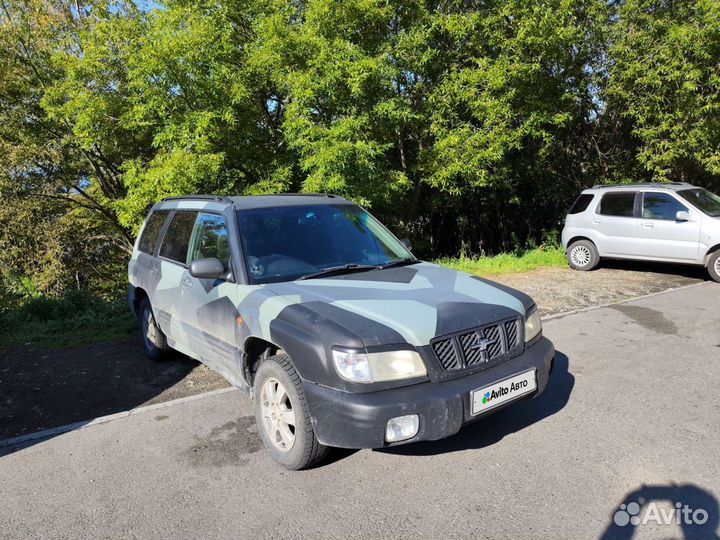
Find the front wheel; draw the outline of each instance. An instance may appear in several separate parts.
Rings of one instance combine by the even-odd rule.
[[[708,260],[707,269],[710,276],[715,282],[720,282],[720,249],[711,254]]]
[[[566,253],[567,259],[572,269],[583,271],[587,271],[593,269],[598,265],[600,258],[595,246],[590,240],[578,240],[569,246]]]
[[[313,466],[325,458],[329,449],[317,440],[310,420],[310,416],[301,380],[287,354],[278,354],[262,362],[256,374],[254,383],[255,411],[256,420],[262,441],[274,460],[291,470],[300,470]]]

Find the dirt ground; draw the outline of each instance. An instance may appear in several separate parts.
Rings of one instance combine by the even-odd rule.
[[[179,354],[173,361],[153,362],[145,359],[139,337],[127,340],[99,343],[80,348],[60,351],[39,349],[29,346],[0,351],[0,439],[85,420],[149,404],[161,402],[228,386],[227,382],[207,367]],[[601,269],[590,272],[576,272],[569,269],[545,268],[524,273],[495,276],[491,279],[526,292],[535,299],[543,316],[631,298],[699,282],[707,279],[704,269],[691,267],[618,262],[606,262]]]
[[[587,272],[574,271],[568,268],[542,268],[524,273],[495,276],[489,278],[529,294],[536,302],[543,316],[615,302],[696,283],[709,279],[705,268],[680,265],[653,264],[625,261],[603,261],[602,266],[593,271]]]

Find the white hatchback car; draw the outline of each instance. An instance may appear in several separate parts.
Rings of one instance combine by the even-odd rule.
[[[698,187],[685,183],[647,183],[631,185],[597,185],[582,192],[567,215],[562,233],[562,244],[571,267],[578,270],[589,270],[597,266],[601,258],[628,259],[704,265],[713,279],[720,282],[720,196]]]

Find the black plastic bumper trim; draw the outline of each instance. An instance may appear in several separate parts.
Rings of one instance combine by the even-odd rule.
[[[364,393],[349,393],[304,381],[304,387],[316,436],[321,443],[331,446],[346,448],[377,448],[389,446],[384,439],[386,423],[392,417],[413,414],[420,415],[420,426],[417,435],[411,439],[395,444],[404,444],[424,440],[438,440],[455,434],[466,424],[484,417],[503,408],[503,406],[473,417],[470,411],[470,392],[534,368],[537,375],[537,389],[534,393],[519,399],[527,399],[541,394],[547,385],[555,354],[554,345],[544,336],[519,355],[507,361],[472,375],[443,382],[429,382],[388,390]]]

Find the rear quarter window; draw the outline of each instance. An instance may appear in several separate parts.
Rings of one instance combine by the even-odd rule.
[[[149,217],[141,235],[140,240],[137,248],[144,253],[153,254],[156,246],[158,242],[160,233],[170,211],[164,210],[160,210],[158,211],[154,211]]]
[[[587,208],[594,198],[594,194],[581,194],[576,200],[570,209],[569,214],[576,214],[584,212]]]
[[[601,200],[599,208],[599,213],[606,216],[629,217],[634,217],[634,212],[636,192],[617,192],[615,193],[608,193],[604,194]]]

